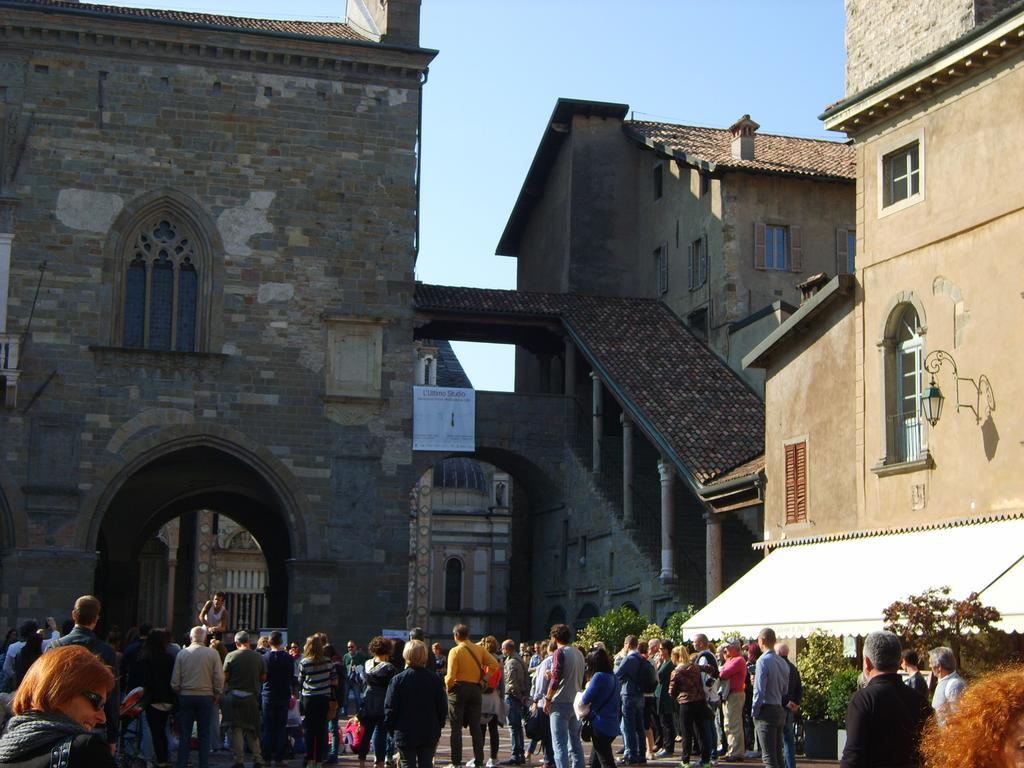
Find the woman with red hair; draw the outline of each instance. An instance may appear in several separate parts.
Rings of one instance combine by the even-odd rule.
[[[1016,667],[991,673],[973,682],[965,691],[955,712],[947,717],[941,728],[933,718],[928,724],[921,742],[920,750],[925,768],[1019,768],[1024,765],[1024,667]]]
[[[69,768],[114,768],[116,764],[104,735],[93,733],[94,729],[105,723],[104,705],[108,694],[114,686],[114,675],[105,663],[82,646],[67,646],[52,649],[35,661],[25,676],[12,702],[11,708],[14,715],[8,722],[7,729],[0,741],[0,766],[17,766],[25,768],[45,768],[51,765],[63,765]]]

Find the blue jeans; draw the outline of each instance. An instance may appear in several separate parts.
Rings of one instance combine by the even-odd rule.
[[[264,699],[263,704],[262,729],[262,753],[266,761],[284,761],[287,756],[288,747],[287,732],[287,721],[289,702],[279,703],[271,703]]]
[[[505,700],[507,709],[507,717],[511,744],[512,760],[523,761],[525,757],[525,744],[523,722],[524,709],[522,700],[508,695]]]
[[[622,700],[622,730],[625,750],[624,757],[627,762],[637,762],[645,760],[646,752],[646,740],[644,724],[644,700],[642,695],[623,695]]]
[[[793,712],[787,708],[786,711],[786,722],[783,729],[783,755],[786,768],[796,768],[795,753],[795,716]]]
[[[211,743],[211,726],[214,709],[212,696],[181,695],[179,699],[177,719],[179,742],[177,761],[177,768],[186,768],[188,761],[193,723],[196,724],[198,735],[198,768],[208,768]]]
[[[552,703],[550,709],[550,723],[556,768],[585,768],[584,755],[582,741],[580,736],[581,724],[576,716],[571,702],[565,703]]]

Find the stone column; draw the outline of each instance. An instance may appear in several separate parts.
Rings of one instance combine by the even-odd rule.
[[[546,394],[552,392],[552,365],[553,355],[549,353],[543,352],[536,355],[539,373],[538,377],[539,391]]]
[[[677,578],[675,568],[674,557],[675,535],[675,517],[674,488],[675,472],[672,466],[664,458],[658,461],[658,468],[661,484],[661,571],[659,577],[663,582],[675,582]]]
[[[623,449],[623,523],[627,528],[635,526],[632,489],[633,483],[633,444],[634,426],[632,420],[626,413],[622,413],[619,418],[622,425]]]
[[[602,412],[603,392],[602,383],[597,373],[591,372],[592,386],[592,472],[598,475],[601,471],[602,437]]]
[[[722,518],[720,514],[709,512],[704,515],[706,523],[706,601],[710,602],[722,592]]]
[[[564,394],[570,396],[575,396],[577,379],[576,370],[576,360],[575,347],[573,343],[570,339],[566,338],[564,342]]]
[[[0,232],[0,335],[6,332],[11,256],[14,234]]]

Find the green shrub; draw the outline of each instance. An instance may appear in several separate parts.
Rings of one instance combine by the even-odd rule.
[[[822,630],[815,630],[806,640],[806,647],[798,654],[796,664],[801,676],[803,694],[801,710],[807,720],[824,720],[828,715],[828,696],[833,676],[849,666],[843,655],[842,639]]]
[[[664,633],[666,638],[670,639],[675,643],[680,642],[683,638],[683,634],[682,625],[696,613],[696,608],[692,605],[687,605],[684,610],[674,612],[667,617],[664,627]]]
[[[622,646],[623,641],[626,636],[631,634],[640,637],[650,625],[648,617],[640,615],[630,608],[624,606],[607,612],[591,619],[585,628],[579,631],[577,637],[579,643],[588,649],[597,641],[603,642],[610,655],[614,655]]]
[[[850,700],[857,689],[861,672],[851,667],[837,671],[832,677],[827,696],[826,714],[829,720],[835,721],[840,729],[845,729],[846,725],[845,719]]]

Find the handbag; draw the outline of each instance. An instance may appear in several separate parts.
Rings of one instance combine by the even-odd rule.
[[[525,735],[531,739],[541,739],[544,732],[544,714],[541,706],[536,706],[530,714],[525,723]]]
[[[592,705],[581,721],[581,730],[580,735],[582,740],[588,742],[592,741],[593,731],[592,718],[594,715],[595,709]],[[606,705],[616,693],[614,686],[611,695],[607,696],[600,706],[596,707],[598,711]]]

